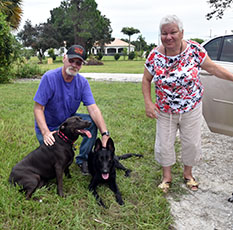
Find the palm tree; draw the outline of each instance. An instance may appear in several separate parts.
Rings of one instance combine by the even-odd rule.
[[[139,30],[132,27],[123,27],[121,31],[123,33],[129,36],[129,54],[130,52],[130,46],[131,40],[130,40],[132,35],[137,33],[141,33],[140,32]]]
[[[23,11],[22,10],[21,6],[22,4],[22,0],[0,0],[0,12],[1,12],[6,15],[6,21],[8,21],[13,29],[17,29],[19,27]]]

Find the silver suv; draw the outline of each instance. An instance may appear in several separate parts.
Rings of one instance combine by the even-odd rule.
[[[220,79],[207,73],[206,71],[202,70],[201,73],[201,80],[205,88],[203,100],[203,114],[209,128],[213,132],[219,133],[231,136],[233,136],[233,82],[226,80]],[[222,36],[216,37],[207,41],[202,44],[207,51],[209,56],[213,61],[227,69],[229,71],[233,73],[233,35],[226,35]]]

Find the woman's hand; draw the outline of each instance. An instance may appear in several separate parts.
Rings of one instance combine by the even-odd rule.
[[[160,112],[156,105],[153,103],[149,103],[151,104],[145,104],[145,108],[146,116],[150,118],[156,118],[157,120],[158,116],[158,115]]]

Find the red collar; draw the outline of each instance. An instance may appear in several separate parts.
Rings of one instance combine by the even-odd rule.
[[[68,143],[72,144],[75,142],[71,140],[66,136],[66,135],[59,130],[58,132],[58,136],[63,140]]]

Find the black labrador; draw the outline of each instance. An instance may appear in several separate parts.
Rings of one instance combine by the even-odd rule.
[[[44,143],[36,149],[30,153],[18,163],[14,166],[12,170],[9,178],[9,182],[15,185],[17,184],[23,188],[19,191],[26,191],[26,199],[30,199],[32,195],[36,189],[46,185],[49,180],[56,178],[57,182],[57,192],[59,196],[64,196],[63,191],[63,172],[69,179],[71,176],[69,171],[69,167],[72,163],[74,158],[73,143],[75,141],[78,139],[79,135],[91,137],[91,133],[87,130],[84,129],[87,128],[92,124],[88,121],[84,120],[77,116],[73,116],[64,121],[59,128],[58,132],[54,134],[55,139],[55,143],[51,146],[46,146]]]
[[[116,167],[125,171],[125,175],[128,177],[131,170],[125,168],[119,161],[121,159],[126,159],[132,156],[142,157],[142,155],[136,154],[127,154],[120,156],[115,156],[115,149],[113,139],[109,138],[106,145],[106,148],[103,148],[101,140],[98,138],[95,143],[94,151],[90,152],[88,156],[88,168],[90,173],[92,177],[89,185],[89,189],[93,194],[97,200],[98,204],[106,208],[106,207],[102,200],[99,196],[96,189],[99,184],[107,184],[114,193],[118,204],[123,205],[124,203],[122,199],[121,194],[116,183]]]
[[[232,203],[233,203],[233,194],[232,192],[232,197],[231,197],[227,200]]]

